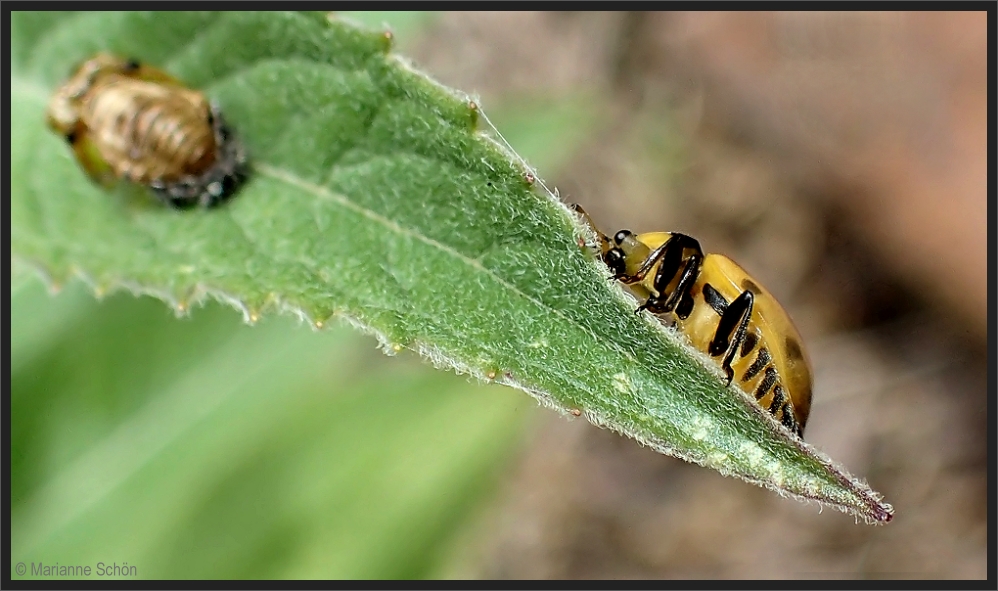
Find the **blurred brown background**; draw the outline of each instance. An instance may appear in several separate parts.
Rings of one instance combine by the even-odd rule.
[[[790,311],[809,346],[815,374],[815,398],[806,438],[886,495],[897,511],[888,527],[857,525],[851,517],[780,498],[773,493],[652,452],[606,431],[546,413],[495,506],[481,521],[459,576],[497,578],[985,578],[986,573],[987,77],[986,13],[507,13],[447,13],[407,49],[419,66],[446,84],[480,94],[485,107],[542,98],[567,101],[584,94],[595,104],[593,132],[559,169],[541,171],[567,200],[583,204],[603,230],[678,230],[697,236],[707,250],[729,254],[770,287]]]

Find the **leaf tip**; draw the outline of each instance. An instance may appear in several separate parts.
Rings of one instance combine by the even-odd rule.
[[[885,525],[891,522],[894,517],[894,509],[892,505],[884,501],[882,495],[865,486],[864,502],[865,501],[861,515],[867,523],[875,525]]]
[[[878,502],[874,509],[874,517],[878,523],[883,524],[889,523],[893,520],[894,514],[894,509],[892,505],[888,503]]]

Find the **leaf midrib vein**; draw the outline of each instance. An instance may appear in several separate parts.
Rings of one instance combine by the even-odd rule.
[[[333,192],[327,188],[313,183],[302,178],[293,172],[260,161],[253,166],[257,172],[305,191],[320,199],[326,200],[353,211],[383,226],[396,234],[408,236],[436,248],[489,277],[509,291],[520,296],[541,308],[546,309],[570,324],[577,327],[597,344],[607,345],[631,362],[654,374],[650,367],[642,363],[629,352],[614,342],[601,339],[589,328],[555,308],[549,306],[499,276],[476,260],[467,256],[447,245],[400,225],[394,221],[355,203],[344,196]],[[42,103],[47,102],[50,91],[30,78],[12,76],[12,90],[17,89],[25,95]]]
[[[549,310],[569,323],[579,328],[597,343],[603,342],[592,330],[566,315],[556,308],[550,307],[501,277],[475,259],[467,256],[453,248],[423,234],[404,227],[394,221],[355,203],[347,198],[324,187],[303,179],[294,173],[266,163],[260,163],[255,166],[256,171],[275,180],[286,183],[307,192],[320,199],[332,202],[340,206],[353,211],[383,226],[394,233],[410,237],[436,248],[489,277],[509,291],[520,296],[541,308]],[[611,346],[631,362],[637,361],[626,350],[611,342]]]

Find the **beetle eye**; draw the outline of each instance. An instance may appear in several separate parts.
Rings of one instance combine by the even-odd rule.
[[[138,70],[141,66],[139,61],[133,58],[126,60],[122,68],[125,73],[129,73]]]
[[[633,234],[630,230],[619,230],[614,236],[614,241],[617,246],[621,245],[624,240]]]
[[[613,248],[606,253],[603,258],[605,264],[613,271],[615,275],[619,276],[624,274],[626,270],[624,252],[618,248]]]

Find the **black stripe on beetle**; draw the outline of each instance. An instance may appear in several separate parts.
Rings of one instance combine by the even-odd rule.
[[[784,404],[786,400],[783,388],[777,384],[773,391],[773,395],[772,400],[769,406],[768,411],[775,416],[776,411]]]
[[[712,286],[709,284],[704,284],[703,293],[705,302],[719,315],[723,316],[728,306],[727,300]]]
[[[745,336],[740,353],[740,357],[746,357],[755,347],[758,342],[758,337],[754,331],[748,331]]]
[[[755,398],[758,400],[762,399],[774,385],[777,381],[778,377],[776,370],[772,367],[768,367],[766,370],[765,375],[762,381],[759,385],[755,393]],[[779,385],[776,389],[780,390]]]
[[[746,382],[752,379],[772,361],[769,351],[764,347],[759,350],[759,352],[755,360],[742,377],[741,381]]]

